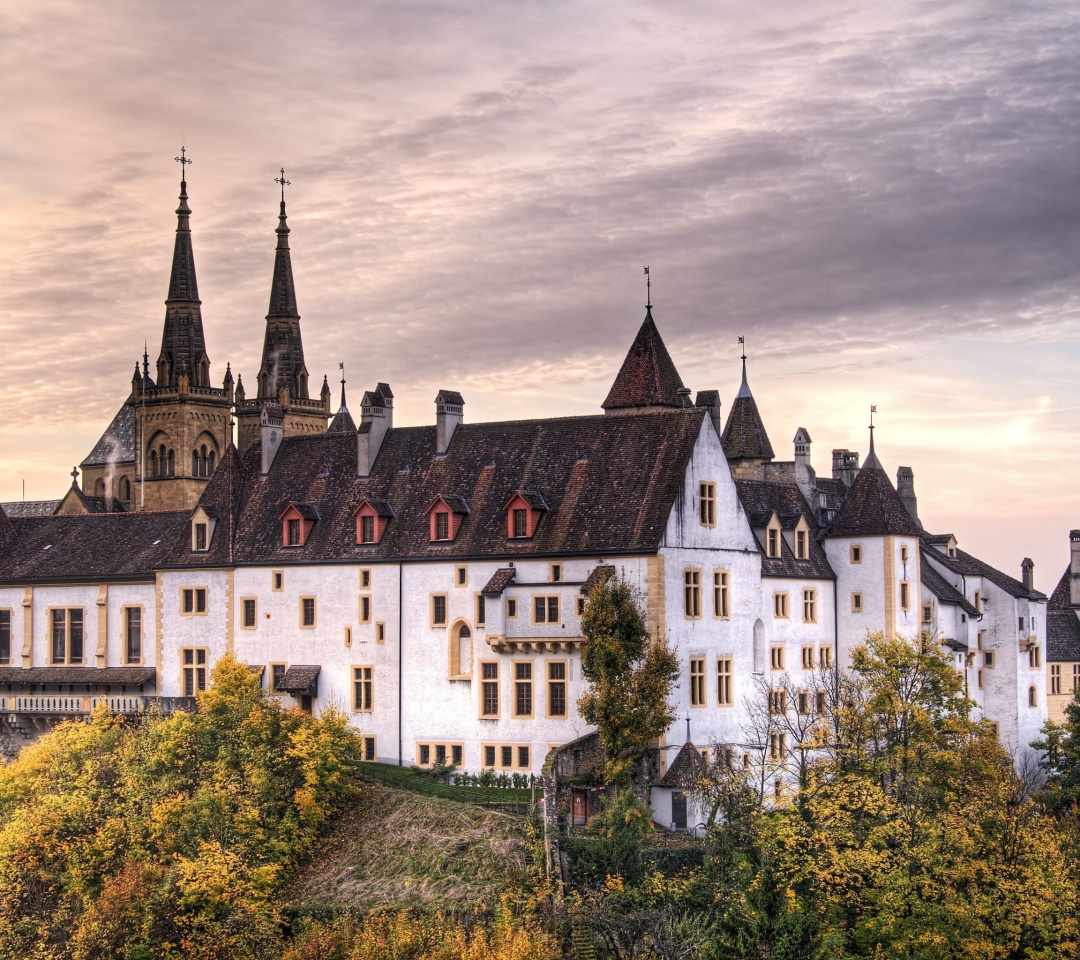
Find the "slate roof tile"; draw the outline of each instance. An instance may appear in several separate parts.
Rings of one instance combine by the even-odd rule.
[[[591,570],[580,589],[580,593],[585,596],[589,595],[595,586],[599,583],[605,582],[616,575],[616,569],[613,565],[601,564]]]
[[[101,668],[70,666],[65,667],[9,668],[0,668],[0,683],[11,684],[43,684],[140,685],[155,682],[156,672],[154,668],[136,667],[123,667]]]
[[[928,551],[923,550],[921,554],[920,576],[922,584],[942,603],[960,606],[970,617],[981,617],[979,611],[933,567],[931,562],[937,552],[931,553],[928,559]]]
[[[1062,577],[1049,598],[1047,610],[1047,660],[1053,662],[1067,661],[1080,662],[1080,612],[1071,606],[1070,597],[1070,588],[1071,568],[1067,566]]]
[[[513,582],[516,576],[516,568],[506,567],[497,569],[480,593],[487,595],[499,595]]]
[[[285,692],[292,692],[307,693],[312,691],[316,684],[322,667],[318,665],[296,665],[288,667],[283,677],[276,685],[277,690]]]
[[[658,331],[649,308],[645,318],[601,407],[605,410],[660,406],[683,407],[690,405],[690,397],[678,394],[684,385]]]
[[[706,764],[699,751],[692,742],[687,741],[681,748],[670,766],[657,785],[663,788],[683,789],[695,787],[706,770]]]
[[[826,533],[825,537],[851,537],[889,535],[920,537],[922,530],[908,512],[884,470],[880,468],[863,466],[845,497]]]
[[[136,413],[134,403],[129,399],[123,404],[90,453],[81,463],[81,467],[107,465],[108,463],[135,462],[135,445]]]
[[[1046,595],[1036,590],[1028,590],[1021,581],[1014,579],[973,556],[958,548],[954,557],[940,550],[926,551],[931,560],[952,571],[967,576],[980,576],[990,581],[1012,596],[1019,599],[1046,600]]]
[[[782,577],[803,577],[815,579],[836,579],[819,540],[820,531],[815,516],[796,485],[762,481],[737,479],[735,482],[739,497],[758,542],[761,558],[763,575]],[[802,517],[806,519],[808,530],[808,555],[806,559],[798,559],[785,538],[781,536],[781,557],[773,558],[766,556],[763,531],[775,512],[783,530],[793,531]]]
[[[28,517],[34,517],[53,516],[63,501],[56,498],[56,500],[45,500],[6,502],[0,505],[11,520]]]

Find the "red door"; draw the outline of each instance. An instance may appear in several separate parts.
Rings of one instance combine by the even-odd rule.
[[[585,791],[579,790],[574,790],[572,796],[572,824],[575,826],[581,826],[586,824],[587,820],[587,795]]]

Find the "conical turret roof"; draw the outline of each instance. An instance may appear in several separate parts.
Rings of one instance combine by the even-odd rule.
[[[722,437],[722,445],[728,460],[773,460],[774,453],[757,406],[749,387],[746,372],[746,360],[743,356],[742,383],[728,414]]]
[[[689,396],[678,392],[684,389],[683,383],[654,322],[650,306],[602,407],[606,410],[658,407],[678,407],[691,406]]]
[[[921,528],[908,511],[881,464],[873,448],[873,433],[871,432],[870,451],[827,532],[826,537],[848,537],[893,535],[921,537]]]

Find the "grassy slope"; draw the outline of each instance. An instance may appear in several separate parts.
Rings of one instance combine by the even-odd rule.
[[[302,909],[367,909],[383,906],[435,906],[449,909],[493,902],[506,887],[522,877],[523,821],[512,816],[470,805],[421,795],[365,782],[361,797],[342,817],[331,833],[319,844],[309,864],[301,870],[284,894],[288,902]]]

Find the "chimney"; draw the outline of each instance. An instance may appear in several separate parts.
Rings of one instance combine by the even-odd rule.
[[[717,437],[722,437],[721,405],[719,390],[706,390],[698,392],[694,406],[706,408],[712,421]]]
[[[283,438],[284,417],[281,405],[271,402],[266,402],[263,406],[261,416],[261,477],[266,478],[275,459]]]
[[[913,469],[909,467],[899,466],[897,473],[896,490],[907,511],[919,526],[922,526],[917,513],[917,499],[914,489]]]
[[[1080,605],[1080,530],[1071,530],[1070,535],[1071,554],[1070,559],[1070,604],[1075,607]]]
[[[386,413],[387,427],[390,430],[393,426],[393,394],[388,384],[379,381],[376,387],[375,394],[382,398],[382,405]]]
[[[1034,566],[1033,561],[1029,558],[1024,558],[1021,565],[1022,577],[1022,582],[1026,590],[1030,592],[1034,590],[1033,581],[1033,572]]]
[[[816,475],[811,465],[811,439],[808,432],[805,428],[799,427],[793,440],[794,448],[794,466],[795,482],[803,496],[812,509],[816,509],[818,505]]]
[[[859,472],[859,455],[857,451],[850,451],[846,449],[833,449],[832,454],[832,471],[833,479],[841,481],[845,487],[850,488]]]
[[[358,447],[357,476],[363,478],[369,476],[386,434],[392,426],[392,394],[386,384],[379,384],[376,390],[365,392],[362,402],[361,424],[358,430]],[[387,396],[380,392],[381,387],[386,387]]]
[[[441,456],[446,453],[456,429],[461,423],[463,419],[463,399],[460,393],[454,391],[440,390],[436,398],[436,454]]]

